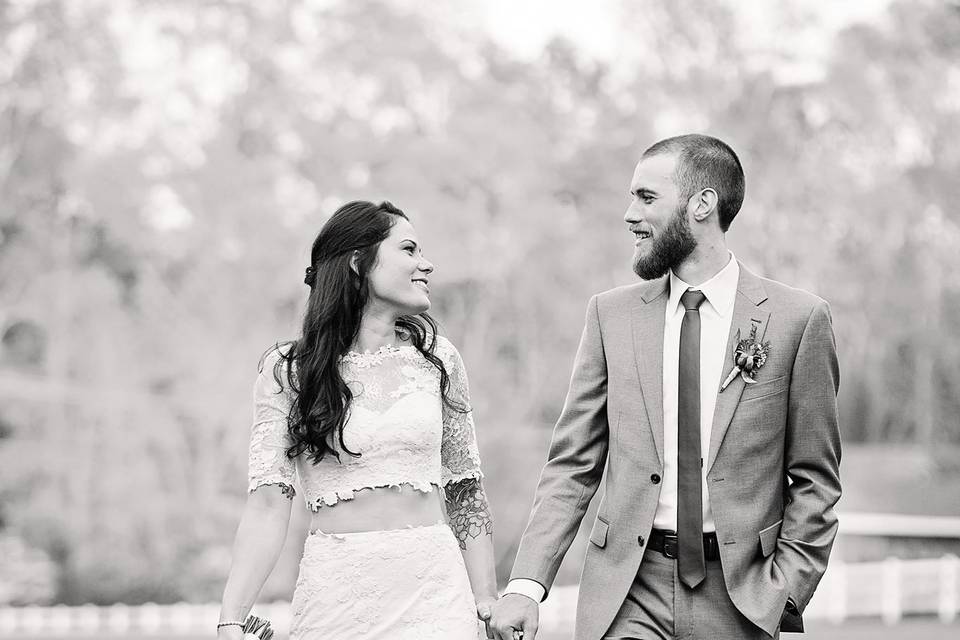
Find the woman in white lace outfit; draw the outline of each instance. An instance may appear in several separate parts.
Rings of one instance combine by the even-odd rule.
[[[389,203],[351,202],[335,212],[314,241],[305,280],[310,290],[301,336],[268,352],[255,385],[255,418],[250,441],[249,494],[234,545],[233,562],[224,592],[218,639],[240,640],[240,626],[275,563],[285,539],[296,484],[313,514],[293,599],[290,640],[343,640],[383,638],[393,640],[475,640],[479,636],[478,608],[484,612],[496,595],[490,510],[483,488],[465,371],[457,349],[438,333],[427,311],[430,307],[428,281],[434,266],[424,258],[414,230],[404,213]]]

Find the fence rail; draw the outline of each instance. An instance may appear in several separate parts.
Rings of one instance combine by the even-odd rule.
[[[888,624],[896,624],[905,614],[937,616],[945,625],[954,622],[960,612],[960,559],[952,555],[934,559],[902,560],[892,558],[878,562],[852,563],[832,563],[822,581],[815,597],[806,610],[805,617],[840,622],[850,618],[878,617]],[[0,637],[58,635],[109,637],[131,634],[165,634],[168,638],[178,634],[209,634],[218,619],[219,604],[142,605],[25,607],[0,608]],[[541,626],[549,633],[569,631],[572,627],[577,595],[577,585],[555,587],[541,609]],[[279,602],[256,606],[255,613],[271,620],[279,635],[286,635],[289,625],[289,603]]]
[[[859,512],[840,513],[840,524],[839,535],[844,536],[892,537],[897,538],[943,538],[960,540],[960,517],[948,516],[929,516]]]

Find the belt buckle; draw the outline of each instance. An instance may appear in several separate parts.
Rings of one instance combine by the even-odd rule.
[[[677,559],[678,555],[678,535],[664,535],[663,554],[666,557],[670,559]]]

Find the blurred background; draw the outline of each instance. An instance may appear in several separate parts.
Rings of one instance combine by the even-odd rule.
[[[349,199],[390,200],[411,216],[435,269],[432,310],[467,362],[486,480],[495,515],[498,574],[506,580],[566,388],[588,298],[596,292],[631,281],[632,241],[622,220],[632,170],[641,150],[662,137],[694,131],[721,137],[739,153],[747,175],[747,198],[727,238],[738,258],[758,273],[814,292],[831,303],[842,366],[840,405],[844,442],[841,539],[810,614],[811,638],[946,637],[958,632],[960,523],[960,180],[960,2],[929,0],[740,3],[733,0],[458,1],[425,3],[408,0],[0,0],[0,608],[0,636],[31,637],[82,634],[138,638],[152,633],[141,620],[166,618],[173,603],[214,622],[245,492],[247,442],[258,359],[269,345],[296,335],[307,291],[301,280],[313,237],[330,213]],[[298,496],[288,547],[260,599],[281,604],[292,592],[307,516]],[[544,611],[549,640],[565,638],[584,548],[580,539],[568,555],[553,608]]]

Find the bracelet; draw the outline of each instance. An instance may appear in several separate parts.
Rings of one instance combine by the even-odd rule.
[[[223,627],[230,626],[235,626],[244,627],[246,623],[238,621],[224,621],[217,624],[217,628],[218,630]]]

